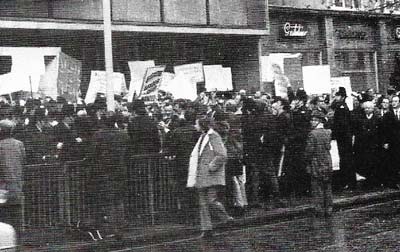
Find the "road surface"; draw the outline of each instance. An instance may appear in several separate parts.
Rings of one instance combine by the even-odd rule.
[[[299,251],[356,252],[377,251],[400,251],[400,201],[392,201],[348,210],[341,212],[336,212],[330,219],[310,217],[256,227],[251,227],[233,231],[219,232],[212,238],[207,240],[197,237],[161,243],[114,250],[120,252],[157,252],[202,251],[207,252],[236,251],[240,252]]]

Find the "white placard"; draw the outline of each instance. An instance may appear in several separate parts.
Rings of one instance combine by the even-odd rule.
[[[174,78],[167,81],[168,83],[164,86],[167,86],[168,92],[169,92],[173,95],[174,99],[188,99],[194,101],[197,97],[197,82],[194,82],[192,78],[189,78],[189,76],[182,74],[176,74]]]
[[[261,56],[261,77],[263,82],[273,82],[276,78],[277,74],[279,76],[284,74],[284,60],[288,58],[298,58],[302,56],[301,53],[293,53],[295,54],[287,53],[272,53],[267,56]]]
[[[223,83],[222,81],[223,87],[222,86],[221,91],[229,91],[233,90],[232,78],[232,74],[231,69],[230,67],[225,67],[221,69],[223,70],[222,71]]]
[[[132,96],[135,92],[138,96],[142,88],[143,80],[145,74],[147,69],[150,67],[154,67],[155,65],[155,61],[153,60],[149,60],[147,61],[132,61],[128,62],[129,68],[130,68],[131,78],[130,86],[129,91],[132,92]],[[138,80],[142,81],[140,85],[137,84]]]
[[[303,80],[304,90],[309,94],[330,94],[331,92],[331,83],[330,66],[328,65],[318,65],[314,66],[305,66],[302,68],[303,74]]]
[[[23,91],[30,92],[30,83],[29,76],[23,75],[16,73],[11,73],[13,72],[1,75],[0,76],[0,95],[7,94],[9,94],[13,92]]]
[[[202,82],[204,81],[204,77],[203,66],[202,62],[198,62],[200,63],[184,64],[186,65],[175,66],[174,69],[175,74],[185,75],[186,76],[194,82]]]
[[[25,91],[37,92],[39,88],[39,85],[41,77],[45,72],[44,56],[42,51],[38,49],[34,49],[30,50],[16,51],[11,55],[12,61],[11,73],[22,75],[17,77],[19,80],[23,80],[23,83],[18,83],[18,89]],[[28,79],[28,82],[24,81]]]
[[[107,88],[106,87],[106,72],[104,71],[91,71],[91,76],[88,90],[85,98],[85,102],[86,104],[93,103],[95,100],[97,93],[106,93]],[[122,73],[114,72],[112,77],[112,81],[114,89],[114,94],[119,94],[127,92],[126,91],[126,86],[125,77]]]
[[[204,70],[205,80],[205,87],[207,91],[215,91],[221,89],[223,81],[222,69],[223,69],[222,65],[207,65],[203,66]]]

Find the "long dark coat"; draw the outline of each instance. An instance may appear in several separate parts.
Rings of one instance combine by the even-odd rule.
[[[364,113],[354,120],[353,127],[355,138],[353,150],[354,149],[355,168],[357,172],[364,176],[372,178],[377,172],[377,159],[379,147],[378,134],[379,120],[377,116],[373,114],[371,119],[367,119],[366,115]]]
[[[353,165],[352,133],[352,116],[350,110],[345,102],[336,102],[331,106],[334,110],[334,114],[332,124],[332,139],[337,140],[338,150],[339,155],[340,159],[340,168],[338,184],[340,186],[347,186],[355,187],[356,183],[356,178],[355,171]]]
[[[146,154],[153,153],[158,153],[161,147],[160,138],[158,131],[156,122],[151,119],[150,117],[146,116],[138,116],[133,118],[128,125],[128,131],[130,139],[130,152],[134,155]]]

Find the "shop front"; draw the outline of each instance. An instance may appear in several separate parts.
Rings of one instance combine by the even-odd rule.
[[[368,89],[373,89],[379,92],[378,61],[379,29],[376,22],[370,19],[366,20],[359,18],[350,18],[341,16],[333,18],[334,35],[334,67],[337,77],[350,77],[351,85],[353,91],[364,91]]]
[[[270,23],[271,35],[263,39],[262,46],[263,65],[262,78],[264,90],[268,92],[275,92],[278,85],[277,82],[281,82],[282,78],[288,82],[295,90],[303,86],[302,66],[321,65],[323,62],[324,46],[325,36],[324,38],[322,18],[316,15],[300,13],[291,14],[290,17],[285,13],[274,12],[270,14]]]
[[[390,85],[398,90],[400,89],[400,22],[397,20],[383,20],[380,22],[380,26],[381,42],[382,46],[380,55],[379,59],[380,67],[380,78],[379,83],[382,90],[386,90]]]

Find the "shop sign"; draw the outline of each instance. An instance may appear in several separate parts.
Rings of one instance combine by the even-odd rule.
[[[302,24],[298,23],[294,23],[286,22],[283,27],[283,33],[284,37],[305,37],[308,33],[308,32]]]
[[[350,28],[347,28],[343,29],[338,29],[335,31],[338,38],[343,39],[351,39],[364,40],[367,36],[367,32],[360,30],[354,30]]]

